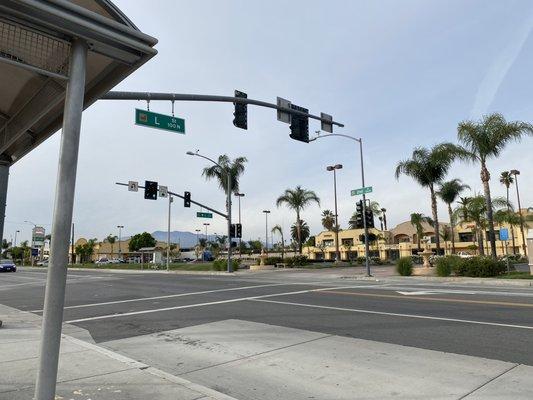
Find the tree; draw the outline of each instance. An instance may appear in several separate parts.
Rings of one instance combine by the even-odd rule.
[[[302,243],[304,240],[301,232],[302,228],[300,225],[300,215],[301,211],[314,202],[320,205],[320,200],[314,191],[304,189],[300,186],[298,186],[294,189],[286,189],[284,193],[276,201],[277,208],[286,203],[288,207],[296,212],[296,222],[297,234],[296,241],[298,245],[298,251],[300,255],[302,252]]]
[[[335,217],[334,213],[330,210],[324,210],[322,213],[322,221],[321,221],[324,228],[328,231],[333,231],[335,228]]]
[[[460,179],[453,179],[446,182],[442,182],[437,193],[443,202],[447,204],[448,211],[450,222],[450,230],[449,235],[451,239],[452,249],[452,254],[456,253],[455,252],[455,240],[454,227],[455,223],[453,215],[453,211],[451,206],[453,202],[454,203],[461,193],[463,191],[471,188],[467,185],[462,183]]]
[[[318,243],[318,246],[317,246],[320,250],[322,254],[322,259],[325,259],[325,250],[327,246],[326,245],[324,241],[320,241],[322,242]]]
[[[385,208],[381,208],[382,217],[384,226],[384,230],[387,230],[387,220],[386,215],[387,209]]]
[[[262,243],[258,240],[251,240],[247,242],[250,248],[252,253],[257,253],[261,252],[262,247],[263,247]]]
[[[9,242],[5,239],[3,239],[2,242],[2,251],[3,257],[6,257],[7,250],[11,247],[11,243]]]
[[[310,236],[307,240],[305,244],[309,247],[315,247],[316,243],[316,239],[315,236]]]
[[[284,259],[284,249],[285,245],[283,232],[282,227],[278,224],[271,229],[271,233],[279,233],[281,237],[281,243],[282,243],[281,248],[281,252],[282,262]]]
[[[440,234],[441,238],[444,242],[445,248],[445,255],[448,250],[448,244],[447,246],[448,241],[452,240],[452,247],[454,242],[453,237],[453,229],[451,225],[449,229],[448,227],[444,226],[442,231]],[[452,253],[454,250],[454,248],[452,248]]]
[[[412,213],[410,216],[410,220],[411,224],[415,227],[417,234],[417,247],[420,252],[421,250],[421,239],[424,234],[424,230],[423,223],[427,223],[433,226],[434,226],[434,221],[429,217],[422,215],[424,214],[418,213]]]
[[[501,173],[499,181],[506,187],[506,199],[509,204],[509,193],[510,185],[514,183],[514,178],[510,171],[503,171]],[[512,242],[513,254],[516,254],[515,249],[514,227],[511,224],[511,234]],[[509,206],[507,209],[509,210]]]
[[[484,245],[483,243],[484,233],[488,226],[487,219],[488,214],[486,209],[487,205],[485,197],[477,194],[476,196],[468,198],[462,198],[463,202],[454,212],[454,217],[458,218],[461,222],[465,223],[469,222],[474,223],[474,230],[478,243],[478,248],[480,255],[484,255]],[[497,197],[491,200],[492,207],[506,207],[508,203],[504,198]],[[492,215],[494,212],[494,208],[491,213]]]
[[[154,247],[156,244],[156,240],[152,236],[152,235],[147,232],[143,232],[142,234],[137,234],[132,237],[129,242],[128,246],[130,252],[135,252],[142,248],[149,247]]]
[[[116,241],[118,236],[110,234],[106,237],[106,241],[111,245],[111,258],[113,258],[114,252],[114,244]]]
[[[486,205],[487,219],[491,252],[492,257],[496,259],[496,248],[494,227],[493,210],[489,181],[490,181],[490,175],[487,165],[487,160],[492,157],[498,157],[508,143],[521,140],[524,135],[533,135],[533,125],[522,121],[507,122],[501,114],[497,113],[484,116],[480,121],[464,121],[458,124],[458,139],[461,145],[455,147],[454,153],[463,160],[480,164],[481,169],[480,176],[483,186]]]
[[[302,220],[299,221],[291,226],[291,236],[294,241],[298,242],[299,250],[300,255],[301,253],[301,242],[306,242],[310,235],[310,229],[306,222]]]
[[[94,248],[97,242],[97,239],[93,238],[95,239],[89,239],[86,243],[79,245],[76,246],[75,251],[76,255],[78,255],[80,259],[80,263],[85,263],[90,262],[91,259],[94,253]]]
[[[411,177],[421,186],[430,190],[430,194],[432,213],[434,224],[437,251],[440,251],[440,242],[435,185],[441,182],[445,177],[456,155],[454,145],[447,143],[442,143],[429,149],[418,147],[414,149],[411,158],[399,162],[396,168],[395,175],[397,179],[403,174]]]

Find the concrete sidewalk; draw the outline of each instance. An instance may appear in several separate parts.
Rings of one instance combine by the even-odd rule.
[[[56,400],[127,400],[148,399],[177,400],[236,400],[231,397],[181,378],[177,377],[95,345],[86,330],[65,324],[63,333]],[[0,400],[27,400],[33,398],[38,359],[41,317],[0,305],[0,318],[3,322],[0,332]]]

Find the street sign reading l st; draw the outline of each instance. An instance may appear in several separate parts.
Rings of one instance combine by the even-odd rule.
[[[145,126],[157,129],[160,129],[177,133],[185,134],[185,120],[183,119],[167,115],[151,112],[151,111],[136,109],[135,112],[135,125]]]
[[[370,185],[369,187],[365,187],[356,189],[355,190],[351,190],[351,196],[361,195],[364,194],[371,193],[373,189],[372,188]]]

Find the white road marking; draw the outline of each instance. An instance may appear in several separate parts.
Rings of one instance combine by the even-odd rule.
[[[208,302],[187,305],[170,307],[122,313],[117,313],[105,315],[83,318],[66,321],[63,322],[69,324],[97,320],[114,318],[127,316],[147,314],[174,310],[191,308],[222,304],[230,303],[248,300],[252,300],[273,297],[291,295],[338,289],[357,288],[357,286],[336,286],[334,287],[330,287],[287,292],[256,296],[251,296],[240,298]]]
[[[440,291],[432,290],[430,291],[413,291],[409,292],[403,291],[397,291],[397,293],[408,296],[426,295],[437,294],[447,294],[445,293],[453,294],[457,294],[457,292],[453,291],[446,290]],[[462,292],[459,294],[464,294],[473,295],[476,293],[474,292]]]
[[[16,284],[0,285],[0,291],[4,290],[8,290],[13,287],[26,286],[45,286],[46,284],[46,280],[44,279],[39,281],[33,282],[29,282]],[[79,278],[67,279],[67,284],[76,283],[81,283],[84,281],[91,280],[102,279],[102,277],[86,277],[82,278]]]
[[[298,303],[270,300],[265,300],[258,298],[252,298],[247,300],[253,301],[271,303],[295,306],[313,308],[325,309],[358,313],[380,315],[400,317],[423,319],[463,323],[493,326],[515,328],[522,329],[533,330],[533,326],[496,323],[483,321],[467,320],[451,318],[429,316],[413,314],[396,313],[375,311],[359,309],[355,309],[338,307],[315,305],[312,304]]]
[[[90,303],[63,307],[65,309],[72,309],[92,307],[134,302],[155,300],[173,298],[189,296],[222,292],[252,289],[256,288],[271,287],[281,286],[302,285],[307,285],[311,286],[325,283],[327,282],[305,283],[298,282],[294,283],[277,283],[258,285],[240,287],[232,288],[216,289],[203,291],[182,293],[178,294],[158,296],[141,298],[121,300],[96,303]],[[34,310],[28,311],[34,313],[39,313],[44,311],[40,309],[38,310]]]

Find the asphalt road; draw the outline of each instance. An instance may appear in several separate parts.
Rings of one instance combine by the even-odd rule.
[[[331,334],[493,359],[529,365],[533,364],[533,287],[470,286],[445,284],[387,283],[333,278],[324,270],[302,273],[294,271],[234,276],[122,273],[73,271],[69,273],[64,321],[88,330],[97,343],[231,319],[235,319]],[[25,269],[18,272],[0,274],[0,304],[42,315],[45,271]]]

